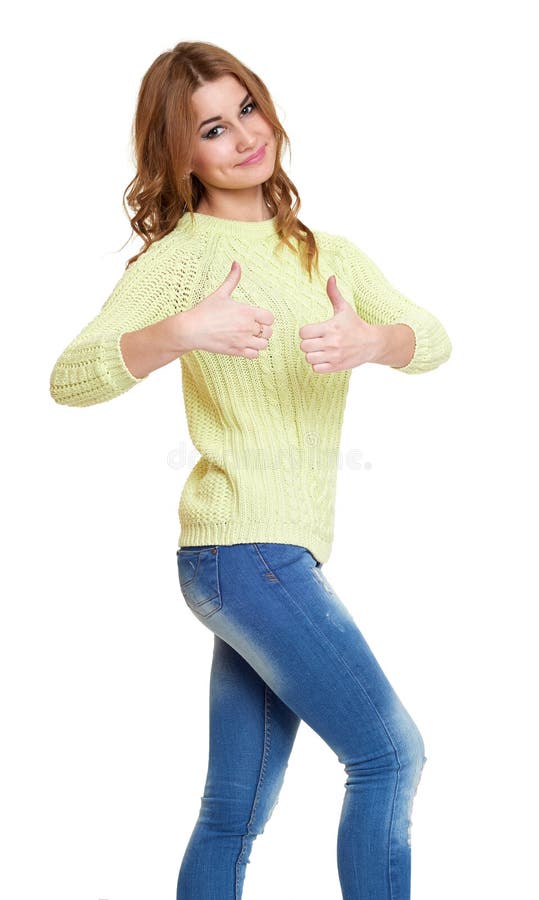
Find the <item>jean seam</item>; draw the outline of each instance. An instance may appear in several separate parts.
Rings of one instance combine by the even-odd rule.
[[[267,764],[271,743],[271,700],[268,685],[264,684],[264,730],[263,749],[260,770],[255,791],[251,812],[247,825],[246,833],[242,838],[242,843],[239,855],[236,862],[235,893],[236,900],[238,896],[239,876],[239,870],[238,866],[242,862],[246,846],[247,836],[257,832],[250,832],[250,828],[253,822],[255,813],[260,798],[261,788],[264,782],[267,769]]]
[[[271,572],[273,571],[271,567],[269,565],[262,553],[257,543],[253,543],[253,547],[254,547],[260,559],[261,560],[268,571]]]
[[[400,779],[400,761],[397,752],[395,750],[399,764],[396,772],[395,787],[393,795],[388,837],[387,858],[387,865],[389,894],[390,900],[394,897],[393,888],[394,880],[392,876],[391,859],[391,854],[393,834],[395,821],[395,811],[396,801]]]

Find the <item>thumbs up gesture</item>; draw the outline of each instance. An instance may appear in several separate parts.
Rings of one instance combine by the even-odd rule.
[[[260,351],[266,348],[273,331],[272,326],[275,317],[272,312],[263,308],[239,303],[232,299],[231,295],[241,279],[241,267],[238,262],[234,261],[228,275],[216,290],[186,312],[182,313],[188,334],[188,343],[190,348],[253,359],[258,357]]]
[[[330,373],[348,370],[371,360],[375,357],[379,344],[378,328],[367,323],[356,313],[350,304],[341,294],[336,285],[336,279],[333,274],[327,281],[326,290],[335,311],[333,317],[323,322],[305,325],[299,329],[300,347],[315,373]]]

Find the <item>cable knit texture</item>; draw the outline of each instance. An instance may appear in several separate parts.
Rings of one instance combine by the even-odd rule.
[[[81,407],[111,400],[150,377],[136,378],[127,367],[120,351],[120,336],[192,308],[224,282],[234,259],[241,264],[242,276],[231,297],[238,302],[271,310],[274,316],[272,338],[256,359],[193,350],[180,356],[186,416],[190,437],[200,456],[184,484],[178,510],[180,523],[179,545],[285,542],[305,546],[321,564],[329,559],[333,540],[336,482],[341,429],[351,370],[327,374],[314,372],[300,347],[299,329],[304,325],[328,320],[335,314],[326,290],[327,279],[334,273],[340,293],[369,324],[405,323],[415,332],[415,351],[410,363],[394,371],[409,374],[426,373],[448,360],[452,349],[448,335],[438,318],[394,289],[371,259],[346,237],[314,230],[320,256],[321,281],[314,271],[312,284],[293,251],[279,243],[275,218],[258,222],[244,222],[195,213],[193,221],[187,212],[169,235],[154,243],[125,272],[96,316],[68,346],[54,365],[50,378],[50,393],[58,404]]]

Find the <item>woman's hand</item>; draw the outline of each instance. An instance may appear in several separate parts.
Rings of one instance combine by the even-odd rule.
[[[232,299],[231,294],[239,282],[241,275],[241,266],[234,260],[229,274],[218,288],[195,306],[180,315],[183,317],[184,339],[189,348],[254,359],[258,357],[260,351],[266,349],[268,341],[272,335],[273,313],[263,308],[240,303]],[[257,337],[261,324],[263,328],[262,334]]]
[[[380,326],[370,325],[362,319],[337,289],[335,275],[328,279],[326,289],[335,311],[334,317],[326,321],[302,326],[298,331],[301,339],[300,348],[305,354],[307,362],[312,365],[313,371],[319,373],[328,373],[348,370],[364,363],[377,361],[381,342]]]

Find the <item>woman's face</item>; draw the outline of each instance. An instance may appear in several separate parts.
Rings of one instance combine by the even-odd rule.
[[[242,189],[260,185],[272,175],[275,165],[277,144],[272,125],[261,114],[243,85],[231,74],[197,88],[191,97],[196,117],[195,149],[192,159],[192,171],[208,189]],[[240,164],[262,147],[266,149],[260,161],[245,165]],[[209,118],[216,121],[206,122]]]

